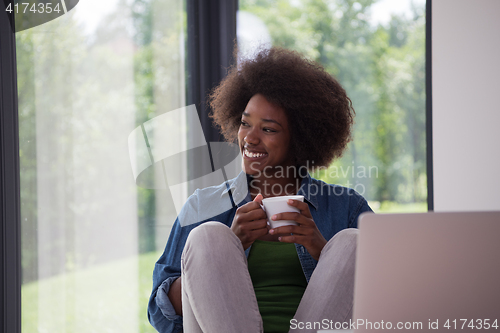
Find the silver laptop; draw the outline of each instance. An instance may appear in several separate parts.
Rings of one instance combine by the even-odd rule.
[[[357,254],[353,321],[349,327],[342,327],[359,332],[406,331],[411,330],[421,332],[475,332],[479,330],[500,331],[500,212],[469,212],[463,213],[383,214],[364,214],[360,217],[359,226],[360,231]]]

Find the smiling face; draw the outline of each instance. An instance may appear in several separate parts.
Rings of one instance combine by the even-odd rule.
[[[276,105],[271,103],[261,94],[255,94],[249,101],[242,115],[240,127],[238,133],[238,139],[239,145],[243,158],[242,166],[245,173],[252,175],[258,175],[265,171],[266,175],[270,175],[273,171],[274,167],[279,166],[285,167],[293,164],[293,160],[289,154],[290,140],[290,134],[288,122],[284,109]]]

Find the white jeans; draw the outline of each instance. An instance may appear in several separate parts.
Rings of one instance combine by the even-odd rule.
[[[247,265],[247,261],[240,239],[225,225],[218,222],[207,222],[193,229],[188,237],[181,259],[182,304],[184,332],[189,333],[205,332],[210,333],[256,333],[263,332],[263,325]],[[335,322],[344,322],[352,318],[355,258],[358,229],[345,229],[338,233],[326,244],[321,253],[318,264],[313,273],[293,319],[295,323],[320,322],[325,319]],[[315,332],[318,330],[290,329],[290,332]]]

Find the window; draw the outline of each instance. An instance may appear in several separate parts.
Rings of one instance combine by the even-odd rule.
[[[66,14],[44,24],[16,33],[19,116],[22,253],[22,332],[154,332],[147,319],[145,310],[151,290],[151,276],[154,263],[159,256],[156,249],[162,249],[176,214],[168,191],[138,187],[131,166],[128,138],[133,131],[148,121],[166,112],[185,106],[185,42],[186,16],[183,0],[88,1],[82,1]],[[185,126],[186,118],[167,126],[171,132]],[[177,144],[182,145],[186,138],[179,135]],[[158,135],[153,128],[150,139]]]
[[[365,196],[374,210],[378,212],[412,212],[427,211],[426,143],[425,36],[425,1],[403,1],[399,0],[363,1],[282,0],[278,1],[256,0],[240,0],[238,19],[238,43],[245,56],[251,56],[251,50],[257,45],[276,45],[296,50],[321,64],[343,85],[351,99],[356,113],[354,137],[342,159],[336,161],[327,169],[315,171],[314,176],[325,181],[353,188]]]
[[[151,275],[154,264],[163,248],[177,212],[169,190],[140,187],[131,167],[129,137],[137,129],[146,132],[145,123],[166,113],[195,102],[188,94],[204,96],[209,84],[201,83],[196,92],[186,88],[193,75],[186,75],[187,18],[190,9],[204,13],[217,1],[150,0],[78,1],[64,0],[68,14],[59,15],[49,22],[16,33],[20,177],[20,213],[22,285],[22,332],[87,332],[91,331],[154,332],[147,320],[145,307],[151,291]],[[377,7],[388,0],[331,2],[295,0],[273,2],[266,0],[240,0],[238,42],[242,48],[245,38],[263,43],[282,45],[302,52],[323,64],[345,86],[357,112],[355,139],[343,159],[314,175],[328,181],[353,187],[366,196],[378,211],[425,211],[426,188],[425,133],[424,35],[425,23],[422,1],[416,1],[413,8],[406,4],[406,14],[373,21]],[[2,29],[0,40],[0,58],[2,86],[2,141],[17,123],[6,115],[16,108],[10,85],[15,80],[8,70],[13,47]],[[16,207],[12,196],[1,200],[6,213],[3,217],[2,241],[10,252],[2,250],[2,267],[12,267],[17,249],[15,217]],[[232,36],[229,28],[236,6],[223,8],[231,14],[225,18],[199,19],[197,28],[211,36],[229,35],[214,57],[230,58]],[[171,131],[191,128],[193,119],[188,117],[172,124]],[[15,286],[16,270],[4,269],[5,286]],[[2,150],[2,169],[14,170],[6,150]],[[17,185],[2,178],[3,193],[14,193]],[[245,20],[253,25],[253,35],[244,30]],[[190,138],[179,136],[178,144],[188,146]],[[4,304],[15,298],[14,293],[4,294]],[[212,61],[208,67],[220,72],[221,66]],[[4,10],[1,6],[1,28],[5,29]],[[13,313],[18,310],[4,306],[3,313]],[[145,182],[159,180],[153,175],[146,175]],[[173,172],[185,172],[183,165]],[[218,30],[210,30],[221,20]],[[218,81],[204,75],[207,82]],[[209,58],[201,55],[199,64]]]

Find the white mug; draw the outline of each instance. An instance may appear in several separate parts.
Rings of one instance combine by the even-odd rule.
[[[289,225],[298,225],[295,221],[291,220],[279,220],[275,221],[271,219],[272,216],[279,213],[288,212],[300,212],[298,208],[288,205],[287,201],[290,199],[298,200],[302,202],[304,201],[304,196],[300,195],[292,195],[288,196],[282,196],[274,197],[263,199],[261,207],[266,213],[270,227],[273,228]]]

